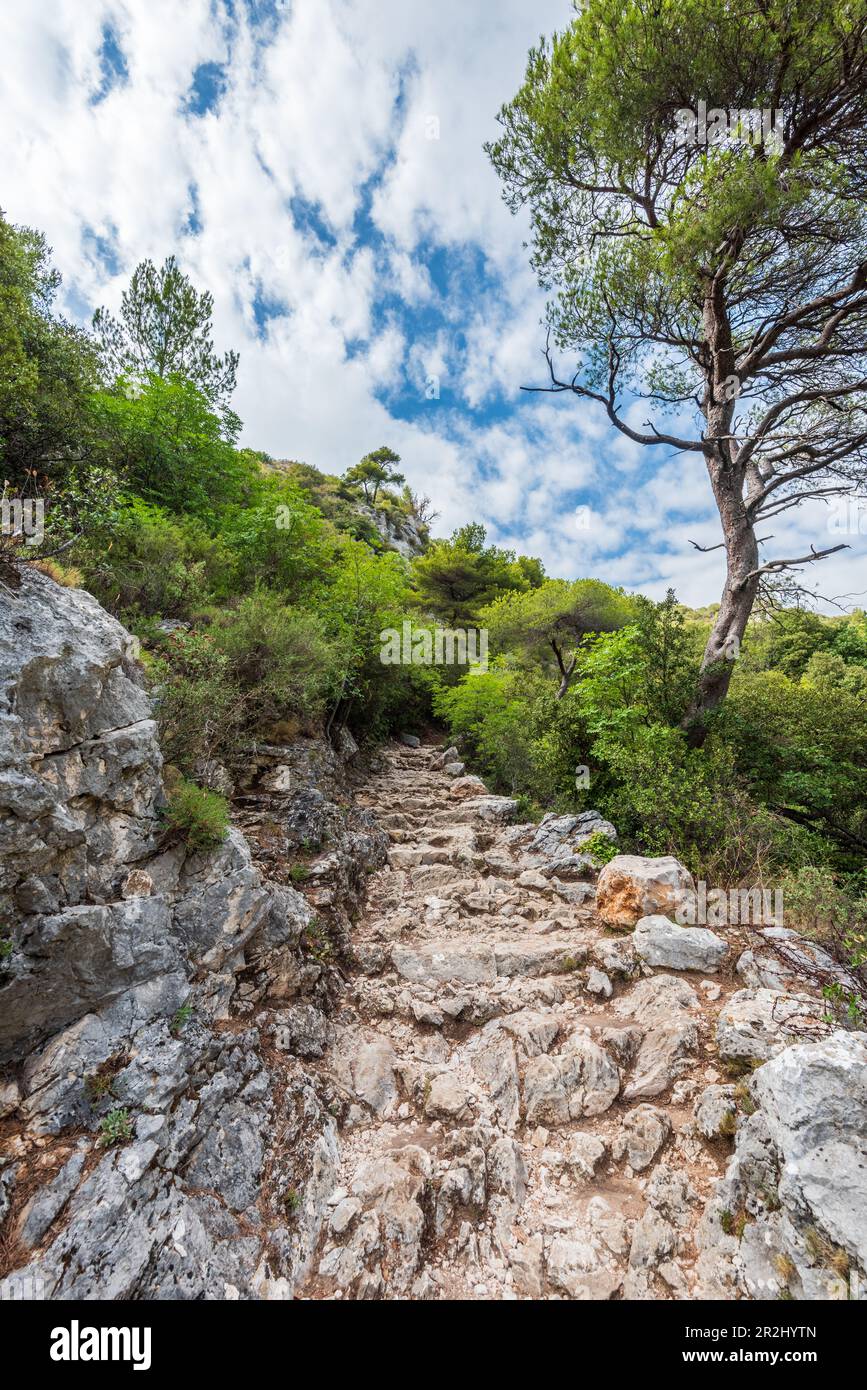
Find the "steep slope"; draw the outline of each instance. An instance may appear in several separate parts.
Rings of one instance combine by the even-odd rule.
[[[864,1298],[867,1294],[867,1036],[827,1024],[817,971],[835,968],[815,947],[779,930],[681,928],[669,919],[695,886],[678,861],[616,856],[598,878],[582,846],[589,834],[616,835],[594,812],[512,826],[515,802],[489,794],[448,749],[394,743],[365,771],[348,736],[337,752],[322,740],[248,748],[236,793],[234,827],[217,851],[194,854],[164,835],[161,753],[132,638],[91,599],[28,569],[17,592],[0,594],[0,1252],[0,1297],[101,1298]]]

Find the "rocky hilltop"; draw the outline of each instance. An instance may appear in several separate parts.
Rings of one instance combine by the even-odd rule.
[[[586,841],[617,832],[593,812],[515,826],[516,806],[467,774],[456,752],[404,739],[362,769],[352,739],[255,748],[235,789],[233,829],[217,851],[193,853],[165,836],[161,750],[132,638],[88,596],[28,570],[18,591],[0,597],[0,912],[0,1250],[7,1294],[30,1283],[50,1298],[864,1298],[867,1251],[867,1036],[828,1025],[815,973],[821,953],[782,929],[678,927],[674,916],[696,886],[680,863],[616,855],[598,877]],[[288,867],[302,845],[309,860],[296,887]]]

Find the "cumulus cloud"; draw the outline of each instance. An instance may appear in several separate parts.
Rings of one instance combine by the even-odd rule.
[[[25,7],[0,9],[0,118],[4,135],[4,208],[11,219],[45,229],[64,277],[64,309],[83,322],[100,303],[115,308],[136,262],[176,252],[195,282],[214,293],[217,344],[242,351],[236,407],[245,422],[245,443],[338,472],[384,441],[399,451],[412,486],[432,496],[442,534],[472,518],[482,520],[495,541],[541,556],[552,574],[588,573],[659,594],[672,582],[686,601],[706,602],[719,596],[721,555],[702,555],[688,544],[715,545],[720,532],[702,461],[636,445],[610,427],[603,411],[577,399],[522,394],[520,386],[544,383],[542,296],[527,265],[526,222],[507,213],[482,145],[496,133],[496,111],[521,82],[529,45],[570,20],[569,0],[501,0],[495,7],[444,0],[433,6],[393,0],[104,0],[34,0]],[[791,514],[777,523],[775,543],[794,554],[824,536],[825,517]],[[850,555],[822,572],[832,592],[856,589]],[[627,408],[630,422],[640,428],[648,411],[640,402]]]

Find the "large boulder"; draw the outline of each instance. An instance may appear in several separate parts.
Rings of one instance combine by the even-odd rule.
[[[636,926],[633,937],[636,952],[648,965],[678,970],[693,970],[714,974],[729,953],[728,944],[706,928],[681,927],[664,916],[658,914],[642,918]]]
[[[721,1056],[731,1061],[752,1064],[766,1061],[797,1040],[809,1040],[828,1032],[821,1002],[807,994],[789,994],[782,991],[761,988],[737,991],[723,1006],[718,1017],[716,1037]]]
[[[778,1152],[781,1167],[778,1197],[788,1208],[811,1217],[834,1245],[846,1249],[863,1270],[867,1270],[867,1033],[852,1034],[840,1031],[822,1040],[789,1047],[755,1073],[753,1093],[764,1114],[770,1136]]]
[[[671,856],[648,858],[632,855],[618,855],[601,870],[597,886],[597,910],[602,920],[610,925],[632,927],[644,917],[656,914],[673,916],[679,905],[696,889],[692,877],[683,865]]]
[[[160,748],[134,640],[92,597],[23,566],[18,590],[0,589],[0,918],[12,928],[0,964],[0,1065],[10,1065],[10,1080],[0,1088],[0,1115],[16,1122],[0,1134],[0,1213],[31,1264],[12,1272],[0,1301],[29,1281],[53,1298],[216,1298],[265,1296],[259,1270],[276,1268],[289,1294],[312,1257],[336,1177],[335,1122],[304,1073],[294,1073],[281,1094],[280,1138],[306,1166],[309,1176],[289,1234],[272,1233],[264,1265],[265,1234],[253,1219],[266,1173],[274,1195],[291,1180],[273,1154],[275,1074],[263,1055],[258,1029],[215,1031],[237,994],[248,1009],[278,991],[282,1001],[314,986],[323,970],[297,949],[313,911],[295,889],[265,881],[237,827],[215,851],[191,854],[183,843],[166,843],[160,814],[165,802]],[[306,838],[313,818],[339,830],[346,888],[351,874],[361,894],[365,867],[383,859],[386,837],[361,816],[351,823],[327,789],[276,751],[283,783],[273,795],[299,819],[288,831]],[[100,1155],[99,1132],[113,1110],[124,1122],[119,1145]],[[316,1049],[283,1026],[280,1046],[315,1054]],[[323,769],[329,771],[339,755],[316,742]],[[252,770],[275,769],[272,754],[259,750]],[[47,1135],[62,1165],[43,1162]],[[63,1137],[71,1128],[79,1142],[74,1149]]]
[[[543,817],[528,844],[527,853],[532,864],[546,874],[555,874],[560,877],[581,877],[596,867],[596,861],[583,851],[583,847],[593,834],[601,834],[613,842],[617,839],[616,829],[596,811],[591,810],[566,816],[549,813]]]
[[[724,1177],[717,1183],[699,1226],[696,1297],[815,1300],[867,1300],[867,1034],[836,1031],[818,1041],[793,1043],[756,1070],[750,1085],[753,1113],[738,1122],[734,1154]],[[732,1221],[739,1212],[749,1217],[738,1234],[732,1233]]]

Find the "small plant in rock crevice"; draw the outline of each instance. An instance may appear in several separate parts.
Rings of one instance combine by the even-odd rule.
[[[4,915],[0,918],[0,970],[11,960],[14,949],[14,944],[11,938],[12,930],[12,924],[8,916]]]
[[[327,925],[320,918],[314,917],[304,930],[302,937],[302,944],[307,954],[320,964],[325,965],[332,959],[334,948],[328,933]]]
[[[126,1108],[114,1108],[101,1120],[98,1143],[103,1147],[109,1147],[127,1142],[133,1137],[132,1121]]]
[[[595,831],[585,840],[577,846],[577,853],[589,855],[598,865],[603,866],[608,863],[620,853],[619,849],[609,837],[601,831]]]
[[[114,1079],[112,1075],[97,1072],[86,1077],[84,1083],[85,1095],[91,1105],[96,1105],[112,1093]]]
[[[216,848],[225,840],[229,827],[229,806],[224,796],[198,787],[195,783],[182,778],[169,792],[168,803],[163,814],[164,824],[169,835],[184,841],[191,852],[203,851]]]
[[[720,1225],[724,1234],[733,1236],[737,1240],[741,1240],[749,1220],[748,1214],[745,1208],[741,1208],[738,1212],[733,1212],[727,1209],[722,1212],[720,1218]]]
[[[181,1032],[187,1023],[192,1019],[194,1012],[192,1006],[188,1004],[183,1004],[175,1013],[171,1021],[170,1030],[173,1036],[177,1037]]]
[[[738,1106],[743,1113],[748,1116],[754,1113],[757,1107],[752,1095],[746,1082],[740,1082],[735,1089],[734,1096]]]

